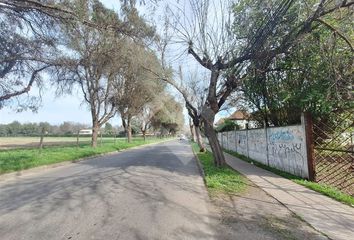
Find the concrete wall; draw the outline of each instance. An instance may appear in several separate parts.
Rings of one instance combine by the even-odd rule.
[[[223,148],[237,152],[263,164],[271,166],[283,171],[305,178],[308,178],[308,170],[306,146],[305,130],[303,125],[295,125],[297,126],[276,127],[260,129],[243,130],[219,133],[218,138]]]

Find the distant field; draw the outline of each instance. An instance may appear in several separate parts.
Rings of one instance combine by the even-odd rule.
[[[124,139],[120,139],[115,142],[114,143],[113,138],[105,138],[101,145],[98,141],[97,149],[90,146],[89,138],[86,138],[86,143],[82,142],[78,148],[73,141],[74,138],[69,138],[71,141],[57,141],[57,145],[45,146],[41,151],[37,148],[31,147],[22,148],[18,147],[10,149],[4,149],[0,150],[0,174],[27,169],[38,166],[51,164],[66,161],[73,161],[77,159],[93,156],[99,154],[111,152],[151,143],[155,143],[169,140],[166,138],[161,139],[159,138],[149,138],[145,141],[140,137],[133,138],[131,143],[129,143]],[[31,144],[31,140],[39,140],[36,138],[27,138],[27,144]],[[12,141],[20,140],[21,138],[11,138]],[[59,140],[69,139],[67,138],[55,138]],[[22,144],[26,143],[22,137],[22,139]],[[22,146],[21,144],[16,146]],[[0,140],[6,139],[4,138]]]
[[[0,137],[0,149],[26,148],[37,146],[39,143],[40,137]],[[44,146],[62,145],[66,145],[75,144],[76,142],[76,137],[45,137],[44,140]],[[79,138],[80,143],[86,143],[91,141],[91,137],[87,136],[83,136]],[[114,138],[103,138],[102,140],[105,142],[110,141],[114,141]],[[100,138],[99,137],[98,142],[100,142]]]

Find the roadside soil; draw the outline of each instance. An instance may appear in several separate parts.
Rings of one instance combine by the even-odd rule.
[[[317,231],[281,204],[275,199],[256,186],[250,183],[246,191],[238,195],[225,195],[219,194],[210,196],[215,209],[220,217],[220,229],[223,233],[223,239],[262,240],[306,240],[304,239],[322,240],[329,239],[321,233]]]

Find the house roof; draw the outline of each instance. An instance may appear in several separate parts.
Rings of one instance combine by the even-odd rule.
[[[224,118],[220,118],[215,124],[217,126],[222,124],[226,121],[225,120]]]
[[[251,117],[250,116],[246,111],[242,111],[238,110],[236,111],[228,117],[228,119],[233,120],[247,120]]]

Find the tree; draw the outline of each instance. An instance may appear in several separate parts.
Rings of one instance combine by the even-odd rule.
[[[113,133],[113,128],[112,123],[111,125],[108,121],[105,125],[104,130],[105,134],[107,134],[112,135]]]
[[[126,54],[123,58],[125,63],[122,69],[122,73],[117,85],[115,85],[116,92],[115,97],[116,102],[115,103],[122,119],[122,123],[127,134],[128,142],[131,142],[132,132],[132,119],[147,110],[146,105],[154,100],[160,92],[164,91],[164,86],[151,72],[146,70],[148,67],[154,69],[154,71],[160,71],[161,66],[155,55],[150,51],[132,42],[127,42],[125,49]]]
[[[105,10],[102,4],[95,0],[90,1],[84,0],[74,0],[70,1],[54,0],[0,0],[0,49],[2,53],[0,57],[0,108],[14,100],[18,101],[18,111],[25,110],[28,108],[34,111],[38,108],[41,98],[36,96],[25,96],[36,85],[40,90],[44,83],[49,80],[43,78],[43,72],[48,71],[53,81],[66,81],[66,79],[59,79],[67,75],[61,71],[67,68],[68,63],[59,58],[61,57],[60,51],[57,47],[60,43],[63,32],[59,30],[59,25],[74,25],[86,28],[96,29],[97,31],[108,30],[117,34],[137,39],[153,34],[154,29],[148,26],[143,19],[139,17],[138,12],[135,7],[135,1],[129,1],[123,0],[119,1],[122,7],[123,20],[119,19],[117,15],[110,11]],[[115,21],[97,21],[97,17],[87,14],[90,6],[96,9],[96,13],[101,12],[101,19],[107,16]]]
[[[240,128],[236,123],[229,119],[225,119],[223,123],[216,127],[216,131],[218,132],[222,132],[238,130]]]
[[[338,113],[343,109],[348,109],[350,104],[354,100],[350,93],[353,84],[352,71],[353,62],[352,57],[353,49],[351,41],[353,33],[351,26],[351,17],[345,12],[349,10],[342,10],[341,16],[326,16],[319,19],[320,23],[325,23],[318,26],[305,36],[298,42],[293,45],[291,52],[286,55],[279,55],[270,60],[266,59],[255,60],[248,69],[249,73],[242,87],[243,93],[251,108],[255,110],[255,116],[259,123],[277,126],[292,124],[296,124],[300,122],[300,114],[305,111],[311,112],[313,116],[325,118],[334,110]],[[255,5],[253,12],[261,14],[261,6]],[[294,24],[290,22],[284,27],[289,28]]]
[[[147,133],[152,127],[152,123],[153,119],[158,112],[163,108],[163,101],[160,99],[164,97],[163,93],[158,93],[155,97],[151,102],[147,103],[144,105],[142,110],[138,116],[137,116],[136,120],[140,126],[140,130],[143,136],[145,142]]]
[[[99,130],[104,124],[116,114],[117,108],[116,90],[121,86],[122,76],[124,69],[127,64],[123,61],[126,53],[127,42],[132,41],[124,35],[118,33],[111,28],[98,30],[98,29],[80,24],[73,25],[65,25],[63,30],[66,34],[68,48],[73,54],[72,63],[69,69],[72,77],[69,83],[65,82],[61,83],[66,85],[70,89],[73,84],[78,85],[82,92],[85,100],[89,107],[91,112],[92,122],[92,146],[97,147],[97,138]],[[89,19],[99,26],[107,26],[121,24],[120,20],[115,12],[107,9],[98,1],[79,0],[74,2],[74,8],[78,10],[78,15],[85,19]],[[129,26],[133,29],[139,29],[139,36],[143,36],[147,38],[153,33],[148,26],[144,24],[137,14],[135,9],[123,8],[124,17],[128,19]],[[139,43],[143,43],[143,39],[140,39]],[[144,25],[146,30],[141,30]]]
[[[228,1],[199,1],[191,0],[192,17],[186,18],[185,12],[183,20],[175,14],[177,24],[175,28],[188,46],[188,52],[201,66],[210,71],[210,77],[206,99],[201,115],[204,125],[205,132],[208,138],[214,157],[215,165],[220,166],[225,164],[224,156],[213,127],[215,117],[230,95],[235,91],[247,74],[247,69],[252,61],[260,59],[272,60],[279,55],[286,54],[290,51],[292,46],[320,24],[322,17],[344,8],[349,8],[354,2],[342,1],[328,1],[324,0],[313,2],[318,4],[313,8],[306,6],[306,16],[302,18],[297,18],[296,11],[301,6],[301,2],[292,0],[280,1],[275,0],[271,2],[262,17],[257,18],[257,24],[250,26],[248,30],[241,35],[236,35],[237,32],[233,31],[232,27],[240,23],[239,19],[246,23],[254,16],[249,6],[249,1],[240,1],[234,4]],[[243,18],[237,18],[239,11],[235,11],[235,21],[232,21],[233,10],[240,8],[244,13]],[[296,23],[287,29],[283,27],[289,22]],[[258,5],[263,1],[257,1]]]
[[[151,123],[154,128],[156,129],[160,129],[160,134],[163,135],[170,134],[175,135],[179,129],[180,130],[183,127],[184,123],[183,108],[171,95],[167,94],[163,97],[163,107],[158,111],[156,113],[152,119]]]
[[[60,52],[56,46],[56,33],[57,23],[51,18],[39,11],[20,9],[15,6],[21,1],[0,1],[0,50],[2,53],[0,57],[0,110],[5,104],[9,104],[13,100],[17,100],[18,104],[18,111],[25,110],[29,108],[34,111],[38,106],[40,98],[33,96],[25,96],[34,85],[40,89],[44,85],[43,81],[42,73],[51,69],[52,79],[60,78],[56,66],[61,65],[61,60],[57,57]]]

